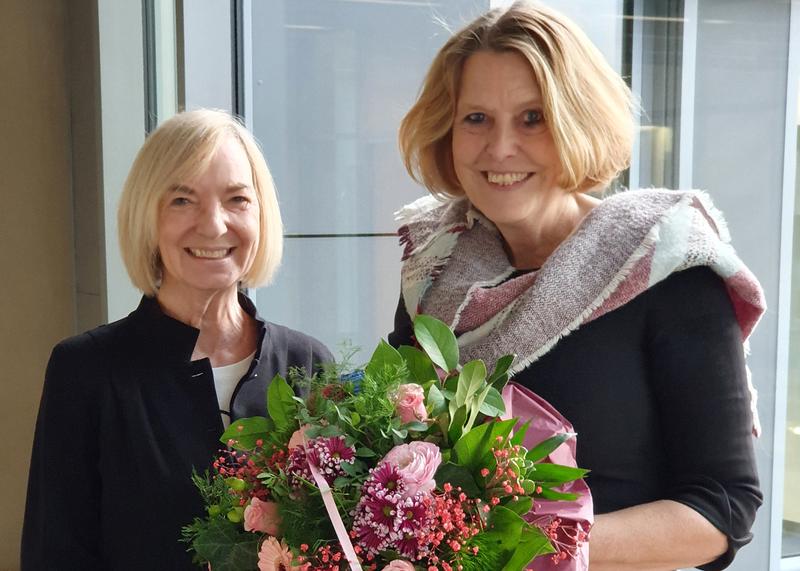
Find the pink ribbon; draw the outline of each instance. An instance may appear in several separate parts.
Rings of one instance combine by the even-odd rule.
[[[327,512],[344,554],[350,566],[351,571],[362,571],[362,569],[349,536],[334,500],[330,487],[318,468],[309,458],[308,465],[312,475],[319,489]],[[306,438],[303,432],[303,444],[306,445]]]

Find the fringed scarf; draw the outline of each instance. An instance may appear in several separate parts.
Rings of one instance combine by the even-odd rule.
[[[623,305],[673,273],[696,266],[708,266],[724,280],[745,344],[765,309],[765,296],[756,278],[734,252],[724,219],[705,193],[697,191],[639,190],[619,193],[604,200],[590,212],[538,271],[517,275],[506,254],[502,237],[495,226],[463,198],[442,202],[426,196],[400,211],[397,218],[405,223],[398,231],[403,248],[402,295],[409,314],[428,313],[451,325],[457,334],[462,357],[466,360],[482,359],[490,364],[511,351],[518,355],[511,372],[520,372],[550,350],[560,339],[579,327]],[[748,383],[751,390],[754,432],[760,432],[756,410],[756,394],[748,373]]]

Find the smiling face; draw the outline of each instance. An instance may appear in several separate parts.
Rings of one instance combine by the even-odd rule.
[[[199,292],[211,293],[236,287],[240,279],[251,266],[255,255],[259,237],[259,206],[254,186],[251,167],[242,145],[232,137],[228,137],[218,149],[205,172],[194,178],[185,181],[168,192],[161,204],[158,225],[158,248],[162,264],[162,291],[167,288],[190,295]]]
[[[497,225],[500,230],[523,227],[552,201],[562,198],[566,192],[557,182],[562,169],[557,150],[544,118],[542,96],[530,64],[519,53],[482,51],[470,56],[464,63],[452,131],[452,150],[455,173],[462,188],[472,204]]]

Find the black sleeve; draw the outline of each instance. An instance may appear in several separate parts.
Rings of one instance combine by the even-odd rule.
[[[35,432],[21,545],[21,570],[38,571],[44,569],[102,569],[99,550],[103,540],[100,523],[100,504],[101,480],[97,464],[99,452],[97,421],[98,396],[92,387],[97,386],[96,371],[100,368],[75,345],[92,343],[88,337],[82,336],[82,342],[67,341],[55,347],[48,364]]]
[[[401,294],[397,307],[394,320],[394,330],[388,336],[388,343],[394,347],[398,347],[401,345],[414,345],[413,330],[413,323],[406,309],[402,295]]]
[[[728,538],[728,550],[718,559],[698,568],[710,571],[723,569],[731,563],[738,549],[752,540],[750,529],[763,498],[759,486],[751,432],[752,419],[741,335],[731,303],[722,280],[708,268],[696,268],[675,274],[657,286],[657,294],[649,298],[647,321],[651,373],[667,462],[668,499],[687,505],[705,517]]]

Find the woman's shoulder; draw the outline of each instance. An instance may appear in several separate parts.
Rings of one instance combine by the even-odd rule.
[[[310,335],[286,326],[266,321],[265,325],[267,332],[264,339],[265,350],[286,353],[291,357],[306,358],[310,356],[314,362],[333,362],[333,357],[326,345],[316,338]]]

